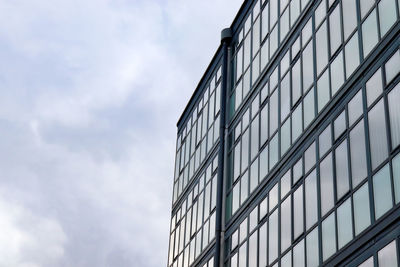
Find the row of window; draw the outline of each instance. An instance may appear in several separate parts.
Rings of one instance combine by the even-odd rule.
[[[177,209],[176,213],[172,215],[170,235],[169,256],[169,266],[174,266],[181,267],[191,265],[209,245],[215,237],[216,210],[217,182],[218,155],[214,159],[200,176],[197,182]]]
[[[281,266],[319,266],[399,203],[400,199],[400,154],[395,155],[400,144],[400,85],[398,75],[400,68],[400,51],[396,51],[383,65],[365,78],[360,89],[354,88],[351,99],[342,107],[326,126],[319,131],[314,141],[305,148],[300,157],[290,168],[283,171],[280,179],[266,192],[266,196],[246,217],[228,239],[229,249],[227,260],[232,266],[275,266],[280,262]],[[240,199],[241,190],[238,195],[231,197]]]
[[[251,101],[250,105],[232,129],[228,140],[230,149],[229,156],[230,170],[228,183],[230,188],[229,199],[232,203],[232,215],[245,201],[251,192],[287,152],[304,131],[335,95],[346,80],[351,76],[362,60],[362,48],[371,44],[365,42],[360,48],[358,39],[369,35],[370,25],[364,32],[360,30],[371,15],[377,13],[381,18],[385,13],[385,19],[373,25],[381,38],[397,20],[397,6],[395,0],[370,1],[368,5],[363,2],[358,10],[356,0],[331,1],[328,9],[328,3],[324,0],[319,5],[303,28],[301,33],[283,57],[277,67],[271,73],[267,82]],[[397,55],[387,63],[387,80],[398,71]],[[355,22],[347,22],[350,13]],[[375,38],[372,47],[376,45],[380,38]],[[359,22],[356,14],[361,14]]]
[[[236,53],[233,60],[235,68],[234,67],[235,93],[232,97],[234,111],[238,108],[252,87],[262,71],[278,49],[280,45],[305,9],[310,0],[283,0],[285,1],[272,0],[264,1],[257,1],[245,22],[237,38],[237,42]]]
[[[213,147],[219,139],[220,111],[221,79],[221,66],[212,77],[201,99],[192,113],[192,115],[181,132],[178,136],[176,156],[173,202],[174,204],[186,187],[193,178],[200,167]]]

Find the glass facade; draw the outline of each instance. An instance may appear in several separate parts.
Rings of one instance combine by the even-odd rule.
[[[400,43],[399,0],[259,0],[245,2],[231,27],[232,37],[222,43],[217,53],[228,54],[212,64],[198,90],[198,97],[191,100],[191,111],[185,111],[183,119],[178,124],[178,137],[168,266],[177,267],[210,265],[211,254],[215,266],[239,267],[292,266],[398,266],[400,203]],[[225,122],[220,132],[220,121]]]

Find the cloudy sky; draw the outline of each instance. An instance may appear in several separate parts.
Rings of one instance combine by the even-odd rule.
[[[152,267],[166,266],[176,128],[176,122],[220,43],[220,30],[230,25],[241,4],[239,0],[0,0],[0,267],[89,267],[98,266],[123,267],[127,266]]]

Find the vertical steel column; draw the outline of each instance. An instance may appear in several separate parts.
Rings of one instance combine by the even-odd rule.
[[[220,140],[220,145],[218,157],[218,169],[217,192],[216,221],[216,251],[215,260],[216,266],[223,266],[224,256],[224,209],[225,198],[224,195],[224,183],[225,153],[225,135],[227,111],[226,107],[227,101],[228,80],[230,76],[229,59],[229,48],[232,37],[232,32],[230,28],[227,28],[221,31],[221,43],[223,52],[222,73],[221,100],[221,111],[219,132]]]

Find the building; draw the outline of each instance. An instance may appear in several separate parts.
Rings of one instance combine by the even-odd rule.
[[[260,266],[284,267],[289,266],[399,266],[400,243],[400,45],[399,0],[259,0],[244,2],[230,28],[222,30],[222,42],[177,124],[178,128],[168,267],[199,266]]]

